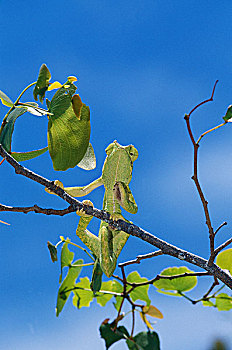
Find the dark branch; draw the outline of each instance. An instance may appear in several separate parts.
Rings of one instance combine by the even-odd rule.
[[[48,188],[70,204],[73,209],[77,210],[83,209],[87,215],[91,215],[110,224],[112,226],[131,235],[143,240],[161,250],[163,254],[166,254],[200,267],[205,270],[210,274],[216,277],[229,287],[232,290],[232,278],[229,273],[221,269],[215,264],[209,265],[207,260],[189,252],[174,246],[160,239],[139,227],[123,220],[119,220],[116,222],[110,219],[110,214],[104,211],[85,205],[76,199],[67,194],[64,190],[54,184],[54,182],[50,181],[45,178],[38,175],[22,166],[7,153],[0,144],[0,155],[5,158],[7,162],[15,168],[15,172],[33,180]]]
[[[15,212],[21,212],[26,214],[30,212],[41,213],[41,214],[50,215],[56,215],[63,216],[70,213],[74,212],[75,210],[71,205],[67,208],[65,209],[59,210],[51,208],[42,208],[36,205],[28,207],[15,207],[7,206],[0,204],[0,211]]]
[[[117,266],[122,267],[127,266],[133,264],[140,264],[141,260],[147,259],[150,258],[157,256],[163,255],[163,252],[160,250],[158,250],[158,251],[150,253],[144,255],[140,255],[135,258],[137,259],[132,260],[122,263],[121,263]]]

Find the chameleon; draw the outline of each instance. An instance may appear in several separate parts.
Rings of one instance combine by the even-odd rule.
[[[106,148],[106,158],[102,170],[102,174],[99,178],[87,185],[82,187],[64,187],[60,181],[56,180],[55,184],[61,187],[69,194],[74,197],[79,197],[87,195],[93,190],[103,185],[105,190],[103,202],[103,210],[109,212],[111,217],[115,221],[121,219],[125,220],[121,213],[121,207],[127,211],[133,214],[137,213],[138,208],[130,189],[128,186],[132,178],[133,162],[138,158],[138,151],[133,145],[121,146],[116,140]],[[87,247],[91,250],[93,254],[99,262],[102,270],[107,277],[111,277],[116,267],[117,259],[129,236],[127,233],[112,228],[109,224],[101,221],[98,237],[86,229],[93,216],[88,215],[82,210],[78,210],[77,213],[80,217],[76,232],[77,235]],[[86,200],[82,203],[93,206],[92,201]],[[46,189],[47,193],[50,191]]]

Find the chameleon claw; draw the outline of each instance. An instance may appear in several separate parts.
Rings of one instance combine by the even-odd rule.
[[[58,180],[55,180],[54,182],[54,186],[55,184],[56,186],[61,188],[64,189],[64,186],[62,182]],[[56,194],[47,188],[45,188],[45,191],[50,194]]]
[[[76,214],[79,216],[84,217],[88,217],[91,215],[86,214],[84,210],[82,209],[78,210],[77,209]],[[93,203],[89,200],[86,200],[82,201],[82,204],[87,205],[93,207],[94,207]]]

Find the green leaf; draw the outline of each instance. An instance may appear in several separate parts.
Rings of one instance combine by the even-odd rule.
[[[225,293],[221,293],[216,296],[216,307],[217,307],[219,311],[230,311],[228,310],[232,309],[232,297],[228,295]]]
[[[232,120],[232,105],[230,105],[227,110],[226,114],[223,118],[225,122],[231,122]]]
[[[151,302],[148,296],[149,285],[146,285],[135,288],[130,294],[130,296],[133,302],[134,302],[137,300],[141,300],[146,302],[146,306],[147,304],[149,306]],[[130,273],[127,278],[127,281],[131,283],[136,283],[147,282],[148,280],[149,279],[140,276],[137,271],[133,271],[135,272]],[[130,289],[131,288],[130,286],[126,289]]]
[[[87,276],[83,278],[80,278],[80,282],[78,282],[75,286],[73,301],[73,305],[80,309],[80,308],[85,307],[89,307],[90,303],[93,301],[94,295],[92,291],[90,289],[90,282]],[[89,290],[84,290],[87,289]]]
[[[51,74],[45,64],[41,64],[43,65],[40,67],[38,78],[35,86],[33,92],[34,99],[37,101],[38,99],[38,94],[41,103],[43,102],[45,95],[46,92],[49,86],[49,82],[51,78]]]
[[[216,260],[216,263],[220,268],[228,270],[232,276],[232,249],[228,249],[219,253]]]
[[[160,343],[158,335],[156,332],[152,332],[148,331],[149,332],[144,332],[138,333],[134,338],[133,336],[133,341],[129,339],[126,342],[128,346],[129,350],[160,350]]]
[[[101,291],[107,291],[112,292],[121,293],[123,289],[123,287],[118,281],[114,280],[109,280],[111,281],[103,282],[101,287]],[[108,301],[112,299],[113,295],[112,294],[108,294],[98,293],[96,298],[98,304],[104,307]],[[122,299],[121,297],[120,299]]]
[[[174,290],[178,292],[183,292],[188,291],[192,289],[196,286],[197,282],[197,277],[195,276],[192,276],[188,277],[182,277],[174,279],[169,280],[167,279],[160,279],[153,283],[156,288],[170,291]],[[160,275],[163,276],[173,276],[185,273],[190,273],[194,272],[190,270],[186,267],[184,266],[182,267],[171,267],[163,270]]]
[[[10,99],[5,93],[0,90],[0,99],[3,105],[7,106],[8,107],[12,107],[13,105],[13,103]]]
[[[100,264],[99,259],[96,259],[94,265],[92,276],[90,287],[94,294],[100,290],[102,282],[102,277],[103,273]]]
[[[48,130],[48,147],[53,163],[54,170],[66,170],[75,167],[82,159],[86,153],[89,144],[90,134],[90,113],[89,108],[83,103],[80,112],[80,119],[78,118],[73,109],[72,96],[75,93],[76,87],[73,83],[67,82],[63,87],[59,89],[53,97],[51,101],[49,112],[51,112],[53,115],[49,117]]]
[[[23,108],[25,107],[21,108],[14,108],[7,117],[5,121],[3,123],[0,130],[0,143],[7,152],[10,152],[11,150],[12,135],[14,130],[14,125],[17,118],[27,112],[27,108]]]
[[[81,266],[70,266],[69,269],[67,276],[66,276],[61,285],[58,292],[57,302],[56,309],[56,316],[58,316],[62,310],[72,290],[75,286],[75,284],[76,280],[80,273],[82,268]],[[78,265],[83,264],[83,260],[79,260],[75,261],[74,265]]]
[[[54,262],[58,260],[57,257],[57,249],[52,243],[48,241],[47,244],[50,254],[52,262]]]
[[[59,278],[60,284],[62,279],[62,274],[63,268],[67,266],[70,267],[72,263],[74,257],[74,253],[72,252],[68,249],[68,244],[69,243],[65,242],[62,247],[61,254],[61,269],[60,280]]]
[[[92,170],[96,168],[96,158],[94,152],[94,150],[90,142],[87,149],[87,150],[84,156],[81,161],[77,164],[77,166],[85,170]]]
[[[124,326],[120,326],[118,327],[114,330],[115,323],[114,322],[110,324],[108,323],[103,323],[100,327],[100,331],[101,339],[102,337],[105,341],[106,349],[109,349],[110,346],[116,342],[122,339],[127,339],[129,336],[129,334],[127,330]]]
[[[208,300],[202,300],[202,305],[205,306],[211,307],[215,307],[215,305],[212,301]]]
[[[32,159],[37,157],[45,153],[48,149],[48,147],[47,147],[40,149],[31,151],[29,152],[12,152],[11,155],[15,160],[19,162],[20,161],[24,161]]]

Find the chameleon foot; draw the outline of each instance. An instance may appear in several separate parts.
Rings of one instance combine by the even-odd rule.
[[[79,216],[84,217],[88,217],[91,215],[86,214],[84,210],[82,209],[78,210],[77,209],[76,214]],[[92,202],[89,200],[85,200],[81,202],[85,205],[87,205],[92,207],[94,206]]]
[[[61,188],[64,189],[64,186],[62,182],[58,180],[55,180],[54,182],[54,186],[55,184],[56,186]],[[56,194],[47,188],[45,188],[45,191],[50,194]]]

